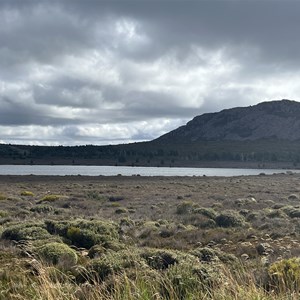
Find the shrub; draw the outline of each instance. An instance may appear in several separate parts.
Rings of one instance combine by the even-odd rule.
[[[300,258],[291,258],[289,259],[284,259],[280,261],[274,263],[270,266],[268,271],[270,278],[270,282],[271,288],[279,290],[285,290],[287,289],[291,291],[300,291]]]
[[[212,208],[196,208],[194,211],[194,213],[201,214],[202,214],[202,215],[214,220],[217,216],[217,212]]]
[[[285,213],[282,211],[278,209],[269,209],[271,210],[267,210],[266,215],[269,218],[282,218],[286,217]]]
[[[72,227],[67,228],[67,232],[66,236],[72,243],[73,244],[79,247],[83,247],[88,249],[92,247],[94,245],[100,242],[101,242],[99,236],[90,230],[86,229],[81,229],[77,227]]]
[[[152,268],[158,270],[163,270],[174,264],[178,262],[176,252],[169,250],[149,249],[148,248],[145,252],[141,253],[141,257],[146,260],[147,264]]]
[[[0,201],[8,199],[7,198],[7,196],[3,195],[5,194],[0,193]]]
[[[53,264],[57,265],[58,264],[62,264],[65,266],[72,266],[76,264],[78,259],[76,252],[67,245],[62,243],[54,242],[45,245],[37,249],[37,252],[40,257],[47,262]]]
[[[124,200],[124,197],[122,196],[110,196],[109,199],[110,202],[116,202]]]
[[[95,190],[91,191],[88,191],[86,195],[88,199],[100,201],[104,201],[107,200],[107,197],[101,194],[97,191],[93,191]]]
[[[300,218],[300,209],[298,208],[296,208],[292,206],[286,206],[280,209],[282,210],[282,211],[290,217],[293,218]]]
[[[244,217],[239,214],[235,211],[224,211],[224,212],[217,216],[215,220],[218,226],[223,227],[235,227],[242,226],[244,223]]]
[[[140,257],[139,258],[138,252],[134,249],[121,250],[123,251],[115,252],[109,251],[101,256],[100,258],[94,259],[91,261],[87,268],[89,272],[90,271],[95,272],[100,279],[103,280],[107,279],[111,275],[121,273],[125,271],[127,274],[129,270],[137,271],[135,270],[144,269],[148,267]]]
[[[184,201],[182,202],[177,205],[176,212],[178,214],[186,214],[191,213],[195,204],[194,202],[190,201]]]
[[[211,292],[217,285],[221,283],[222,279],[222,274],[220,274],[218,266],[214,266],[210,264],[202,264],[187,256],[185,260],[177,264],[171,265],[166,271],[166,276],[163,277],[167,279],[167,282],[163,285],[162,290],[162,295],[163,299],[208,299],[211,297],[208,296]],[[171,288],[166,288],[169,284]]]
[[[128,212],[128,210],[124,207],[119,207],[121,208],[117,208],[115,211],[116,214],[123,214]]]
[[[45,196],[39,201],[39,203],[47,201],[48,202],[53,202],[58,200],[58,198],[59,200],[61,196],[57,195],[54,195],[50,194]]]
[[[78,219],[80,220],[68,221],[55,221],[49,220],[45,222],[47,230],[52,234],[57,234],[63,237],[67,238],[78,247],[82,247],[89,248],[96,244],[101,244],[109,241],[118,239],[118,229],[117,225],[111,222],[107,222],[98,220],[96,221],[84,220]]]
[[[44,204],[41,204],[37,205],[31,208],[30,211],[40,213],[48,213],[54,211],[54,208],[52,206]]]
[[[0,210],[0,217],[3,218],[8,216],[10,214],[8,212],[4,210]]]
[[[202,247],[204,248],[198,248],[190,251],[189,253],[192,255],[197,257],[200,261],[205,262],[212,262],[221,261],[224,263],[228,263],[237,262],[237,258],[234,255],[226,253],[220,250],[207,247]]]
[[[33,197],[34,195],[34,193],[30,191],[22,191],[21,194],[21,196],[26,196]]]
[[[9,227],[5,230],[4,230],[2,234],[2,238],[6,239],[19,241],[20,240],[44,240],[50,238],[51,236],[45,228],[43,228],[43,225],[31,224],[20,224],[18,225],[14,225]]]

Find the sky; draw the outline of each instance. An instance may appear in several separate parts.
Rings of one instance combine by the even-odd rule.
[[[299,37],[300,19],[300,1],[259,0],[137,0],[104,1],[88,0],[0,0],[0,143],[47,145],[81,145],[90,144],[101,145],[144,141],[153,139],[184,124],[195,116],[237,106],[248,106],[264,101],[284,99],[300,100],[300,41]]]

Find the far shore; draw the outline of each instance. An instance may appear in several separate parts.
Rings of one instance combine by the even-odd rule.
[[[254,162],[224,161],[180,161],[173,163],[164,163],[166,164],[154,163],[147,164],[139,163],[116,163],[113,161],[101,161],[93,159],[88,159],[76,160],[76,162],[66,159],[56,159],[52,161],[44,160],[43,159],[32,161],[26,159],[22,160],[22,159],[17,160],[9,159],[0,159],[0,165],[40,165],[51,166],[55,165],[78,166],[117,166],[140,167],[167,167],[190,168],[225,168],[248,169],[280,169],[284,170],[291,169],[300,169],[300,165],[296,164],[292,162]]]

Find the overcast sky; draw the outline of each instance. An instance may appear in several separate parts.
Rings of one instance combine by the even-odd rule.
[[[300,100],[300,1],[254,1],[250,0],[222,1],[211,0],[203,1],[141,0],[137,1],[47,0],[0,0],[0,143],[43,144],[47,145],[110,144],[149,140],[157,137],[184,124],[194,116],[236,106],[245,106],[276,99]]]

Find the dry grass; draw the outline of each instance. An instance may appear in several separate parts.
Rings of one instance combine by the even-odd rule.
[[[278,277],[271,276],[272,266],[300,255],[300,204],[296,195],[300,194],[299,175],[278,175],[228,178],[180,178],[106,177],[2,177],[0,183],[0,235],[0,299],[50,299],[92,300],[125,299],[158,299],[181,300],[185,299],[248,300],[295,300],[300,298],[298,285],[288,285]],[[47,265],[39,255],[39,249],[49,242],[68,244],[76,253],[79,261],[72,266],[63,255],[55,265]],[[298,281],[300,277],[300,265],[291,260],[291,267]],[[90,267],[99,259],[101,277]],[[23,191],[31,191],[31,197],[19,197]],[[153,253],[145,259],[145,251]]]

